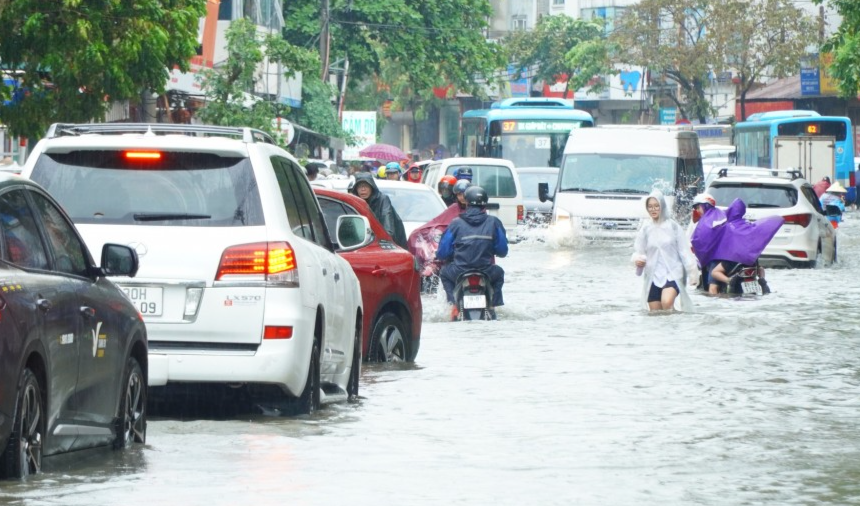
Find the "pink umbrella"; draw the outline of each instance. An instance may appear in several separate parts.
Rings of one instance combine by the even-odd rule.
[[[392,145],[379,143],[377,144],[373,144],[359,151],[359,156],[387,161],[399,161],[408,157],[406,154],[398,148]]]

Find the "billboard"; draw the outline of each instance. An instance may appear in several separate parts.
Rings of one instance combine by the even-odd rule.
[[[357,142],[355,146],[346,146],[342,153],[342,160],[357,160],[361,158],[358,153],[362,149],[376,143],[376,135],[377,131],[376,120],[376,111],[343,111],[342,116],[342,126],[343,130],[352,134]]]

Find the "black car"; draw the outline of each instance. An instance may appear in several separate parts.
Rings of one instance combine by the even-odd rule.
[[[0,453],[0,477],[19,478],[40,471],[43,456],[104,445],[120,448],[146,440],[147,338],[142,318],[127,297],[106,276],[134,276],[138,266],[137,252],[127,246],[107,243],[102,250],[101,267],[97,267],[76,229],[61,207],[37,184],[13,175],[0,174]]]

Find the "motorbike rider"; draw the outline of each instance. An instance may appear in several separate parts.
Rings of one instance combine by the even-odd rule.
[[[422,175],[422,170],[420,166],[416,163],[411,163],[406,171],[405,180],[415,183],[420,183]]]
[[[467,180],[463,179],[457,181],[455,185],[453,186],[452,191],[454,195],[461,212],[467,209],[467,201],[465,196],[465,192],[472,184]]]
[[[464,192],[468,207],[459,217],[453,220],[441,238],[436,255],[436,260],[449,261],[441,270],[440,276],[448,301],[451,306],[451,319],[456,319],[459,314],[459,310],[455,303],[453,290],[459,276],[466,271],[475,270],[482,272],[488,277],[493,288],[493,299],[491,303],[490,314],[495,318],[495,307],[503,306],[502,288],[504,281],[504,270],[494,263],[494,256],[505,257],[508,252],[508,244],[504,226],[499,219],[486,213],[488,198],[487,192],[479,186],[471,186]]]
[[[396,162],[391,162],[385,165],[384,179],[393,180],[401,180],[402,170],[400,164]]]
[[[386,231],[391,236],[395,243],[405,249],[407,248],[407,239],[403,223],[393,206],[388,196],[381,192],[378,188],[371,174],[367,173],[359,173],[354,175],[355,181],[349,186],[349,192],[365,200],[371,209],[374,215]]]
[[[461,167],[456,170],[454,175],[458,181],[464,179],[472,183],[473,177],[473,173],[471,167]]]
[[[453,192],[453,187],[457,182],[456,178],[451,175],[446,175],[442,177],[437,185],[437,190],[440,196],[447,206],[450,206],[455,203],[457,199]]]
[[[821,205],[824,209],[828,219],[836,229],[842,220],[842,215],[845,210],[845,205],[844,198],[847,191],[838,181],[827,188],[825,192],[820,198]]]

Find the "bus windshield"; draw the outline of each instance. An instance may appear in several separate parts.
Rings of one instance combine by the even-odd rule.
[[[667,195],[674,193],[675,159],[671,157],[657,156],[590,154],[568,154],[565,159],[559,188],[559,192],[621,193],[646,195],[656,189]]]
[[[563,151],[571,130],[581,127],[582,121],[528,119],[530,120],[498,120],[493,122],[490,127],[491,144],[494,152],[492,156],[509,160],[514,163],[515,167],[560,167]]]

